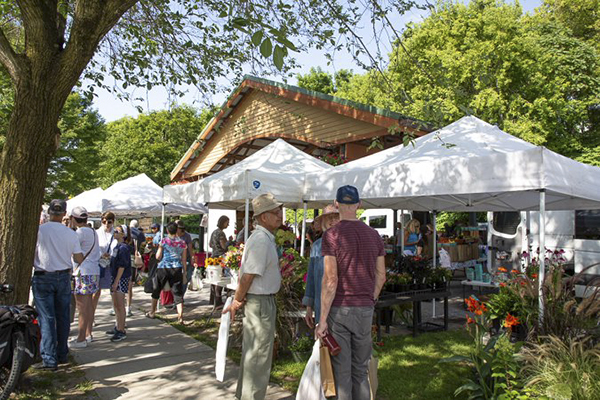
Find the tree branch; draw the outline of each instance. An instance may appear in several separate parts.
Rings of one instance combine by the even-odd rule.
[[[16,2],[20,10],[25,34],[25,53],[33,64],[44,63],[47,57],[52,57],[51,54],[55,54],[58,49],[60,40],[57,19],[58,14],[57,7],[58,7],[57,0],[17,0]]]
[[[118,22],[125,13],[140,0],[108,0],[101,2],[94,0],[81,0],[76,3],[73,18],[73,22],[67,45],[61,59],[59,70],[59,86],[71,89],[93,56],[100,42],[104,37]]]
[[[0,63],[5,66],[14,83],[20,79],[19,75],[21,71],[21,63],[18,56],[14,51],[3,30],[0,28]]]

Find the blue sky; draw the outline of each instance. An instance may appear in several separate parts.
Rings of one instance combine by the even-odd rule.
[[[141,106],[145,112],[157,110],[166,109],[172,101],[165,88],[155,88],[148,92],[142,89],[136,89],[132,98],[140,97],[146,100],[142,102],[127,102],[116,99],[112,94],[102,90],[96,90],[98,96],[94,101],[94,105],[107,122],[127,116],[136,117],[139,113],[135,106]],[[324,70],[331,72],[341,69],[350,69],[358,73],[362,72],[348,53],[337,53],[332,64],[328,66],[324,51],[313,50],[306,53],[297,55],[296,58],[300,67],[294,70],[294,74],[308,72],[311,67],[320,67]],[[204,95],[200,95],[193,87],[189,87],[187,95],[177,99],[177,104],[189,104],[199,108],[208,102],[220,105],[226,97],[226,93],[218,93],[207,99]],[[403,26],[409,22],[417,22],[421,20],[427,15],[427,11],[412,10],[406,14],[391,19],[395,26]],[[522,0],[520,2],[525,12],[531,12],[541,4],[541,0]],[[360,33],[367,43],[374,41],[370,29],[363,29]],[[292,78],[287,81],[295,85],[296,80]],[[283,80],[272,76],[268,79]],[[385,52],[389,52],[388,45]]]

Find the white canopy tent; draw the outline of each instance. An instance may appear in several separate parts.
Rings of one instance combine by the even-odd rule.
[[[335,168],[333,172],[326,175],[308,174],[305,199],[311,201],[321,201],[335,198],[336,188],[347,183],[358,188],[366,208],[390,208],[423,211],[443,210],[448,211],[518,211],[539,210],[539,190],[546,190],[546,210],[587,209],[600,209],[600,191],[596,189],[600,176],[600,168],[583,164],[560,155],[540,146],[536,146],[503,132],[498,128],[469,115],[435,132],[415,140],[415,145],[398,146]]]
[[[90,216],[99,216],[102,212],[102,201],[104,190],[99,187],[83,192],[78,195],[67,201],[67,211],[70,215],[71,210],[77,206],[81,206],[85,208]]]
[[[209,208],[232,209],[237,209],[244,206],[246,211],[245,222],[246,238],[249,222],[249,200],[263,193],[272,193],[278,201],[282,202],[286,207],[297,208],[302,204],[307,207],[303,200],[306,173],[310,173],[326,175],[333,170],[332,166],[305,153],[281,139],[277,140],[234,165],[196,182],[182,185],[164,186],[165,201],[171,201],[189,203],[196,202],[208,204]],[[303,230],[306,228],[303,222]]]
[[[178,203],[163,200],[163,189],[154,182],[145,174],[139,174],[139,175],[125,179],[114,184],[104,191],[102,202],[102,211],[112,211],[116,216],[150,216],[195,214],[208,212],[207,208],[203,205],[198,203],[193,204],[183,203]]]
[[[600,168],[580,163],[512,136],[489,124],[474,117],[469,116],[416,140],[414,145],[396,147],[339,167],[327,175],[307,174],[305,200],[321,201],[335,198],[335,190],[340,186],[348,184],[357,186],[365,207],[407,209],[426,211],[521,211],[540,210],[540,249],[545,247],[545,210],[600,209],[600,191],[596,183],[600,181]],[[544,278],[544,257],[540,258],[540,283]],[[542,288],[540,284],[540,317],[543,312]]]

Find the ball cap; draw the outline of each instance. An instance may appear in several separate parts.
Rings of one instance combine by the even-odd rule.
[[[67,212],[67,203],[65,200],[55,199],[50,202],[48,209],[48,213],[52,215],[59,215]]]
[[[336,200],[337,202],[343,204],[354,204],[359,203],[360,199],[358,191],[356,187],[350,185],[346,185],[341,187],[337,189]]]
[[[257,216],[264,213],[275,209],[282,206],[282,203],[277,202],[274,196],[269,193],[265,193],[267,194],[262,194],[256,197],[252,200],[252,204],[254,216]]]
[[[88,218],[88,214],[87,210],[84,207],[80,206],[76,206],[78,207],[74,207],[71,212],[71,216],[77,218]]]

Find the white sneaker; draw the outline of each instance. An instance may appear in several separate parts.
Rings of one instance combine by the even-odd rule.
[[[133,315],[132,310],[131,312],[131,308],[128,307],[126,311],[126,316],[128,317],[132,317]]]
[[[108,313],[110,314],[108,315],[115,316],[115,312],[114,309],[110,309],[112,310]]]
[[[82,341],[80,342],[75,339],[74,339],[68,342],[69,349],[70,348],[83,348],[87,347],[88,343],[87,340]]]
[[[92,342],[93,342],[94,338],[93,340],[93,335],[89,335],[91,336],[86,337],[86,341],[88,344]]]

